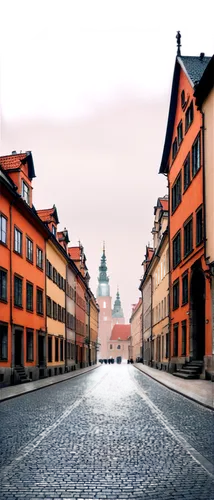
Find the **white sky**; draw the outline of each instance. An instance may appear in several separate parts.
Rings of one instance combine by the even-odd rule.
[[[212,1],[155,1],[147,2],[143,0],[0,0],[0,14],[1,24],[0,37],[1,75],[0,84],[1,124],[0,154],[9,153],[14,149],[32,149],[37,177],[35,182],[34,201],[38,209],[56,203],[62,225],[68,227],[72,239],[80,238],[85,246],[94,293],[102,244],[102,239],[106,239],[107,252],[113,298],[119,282],[125,312],[128,319],[132,303],[136,301],[139,294],[137,290],[145,246],[151,238],[150,230],[157,196],[165,194],[165,182],[157,175],[163,145],[170,89],[176,49],[175,32],[180,29],[182,36],[182,55],[198,55],[203,51],[207,56],[213,53],[213,26]],[[73,185],[75,180],[75,186],[81,182],[81,208],[76,208],[80,198],[77,188],[69,194],[69,184]],[[59,162],[61,179],[66,179],[65,193],[59,181]],[[91,218],[89,230],[88,212]],[[47,193],[47,180],[50,188]]]

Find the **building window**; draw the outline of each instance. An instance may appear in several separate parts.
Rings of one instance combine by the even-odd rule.
[[[199,169],[200,169],[200,136],[198,136],[195,141],[192,147],[192,177],[194,177]]]
[[[57,306],[56,302],[53,302],[53,319],[56,320],[57,320]]]
[[[14,306],[18,307],[22,307],[22,278],[15,276],[14,279]]]
[[[203,217],[202,208],[201,208],[197,211],[196,216],[196,245],[199,245],[203,240]]]
[[[59,349],[59,343],[58,338],[55,337],[55,361],[58,362],[59,358],[59,351],[58,353]]]
[[[43,291],[41,289],[37,289],[37,314],[43,315]]]
[[[161,339],[162,337],[162,345],[161,354],[162,360],[164,357],[164,335],[162,335]]]
[[[182,90],[181,95],[181,107],[183,108],[185,105],[185,92],[186,91]]]
[[[173,143],[172,148],[172,155],[173,161],[176,156],[178,149],[178,144],[177,137],[176,137]]]
[[[30,190],[28,185],[23,181],[22,182],[22,197],[26,202],[29,206],[30,198]]]
[[[14,228],[14,251],[21,255],[22,253],[22,233],[16,228]]]
[[[58,287],[60,287],[61,281],[61,277],[59,273],[57,275],[57,283]]]
[[[27,346],[26,352],[27,350],[27,361],[33,361],[33,330],[31,330],[27,329],[26,336]]]
[[[187,323],[185,319],[183,322],[182,320],[182,351],[181,355],[184,356],[186,356],[186,335],[187,327],[186,325]]]
[[[183,276],[182,281],[182,305],[186,304],[187,302],[188,304],[188,273],[187,273]]]
[[[52,224],[52,234],[56,237],[57,232],[56,229],[55,225]]]
[[[53,268],[51,263],[50,263],[48,259],[46,259],[46,274],[51,280],[53,277]]]
[[[177,357],[178,355],[178,323],[173,325],[173,356]]]
[[[29,311],[33,311],[33,285],[31,283],[27,282],[26,285],[26,309]]]
[[[0,360],[3,361],[7,361],[8,357],[8,329],[7,325],[4,325],[0,324]]]
[[[193,114],[194,116],[193,109],[193,101],[192,101],[186,112],[185,117],[185,132],[187,132],[187,130],[188,130],[190,126],[193,121]]]
[[[0,216],[0,242],[7,244],[7,220],[1,213]]]
[[[61,323],[62,319],[62,309],[60,305],[58,305],[58,321],[60,321]]]
[[[177,207],[181,202],[181,171],[175,183],[172,188],[172,213],[174,212]]]
[[[164,319],[166,316],[166,296],[164,299]]]
[[[7,301],[7,271],[0,269],[0,300],[5,301]]]
[[[50,317],[52,317],[52,302],[50,298],[50,297],[47,296],[46,301],[47,316]]]
[[[168,347],[169,338],[169,334],[167,332],[166,336],[165,351],[165,357],[168,358],[168,354],[169,348],[168,350],[169,345]]]
[[[110,348],[112,351],[113,347],[112,344],[110,344]]]
[[[103,304],[103,308],[106,309],[106,302],[104,300]]]
[[[37,248],[37,257],[36,261],[37,265],[40,269],[43,269],[43,252],[38,246]]]
[[[31,262],[32,264],[33,260],[33,244],[32,240],[30,240],[27,236],[26,238],[26,256],[27,260]]]
[[[193,243],[192,226],[192,219],[184,225],[184,257],[188,256],[191,251],[192,251]]]
[[[61,339],[60,342],[60,361],[63,361],[64,359],[64,354],[63,343],[63,339]]]
[[[177,128],[178,141],[178,145],[180,145],[183,139],[183,125],[182,120],[181,120]]]
[[[65,323],[65,319],[66,315],[65,312],[65,308],[62,308],[62,322]]]
[[[117,345],[117,349],[121,349],[121,346],[119,345]]]
[[[190,155],[189,153],[184,163],[184,192],[187,189],[190,183]]]
[[[174,268],[180,263],[181,259],[181,238],[180,231],[174,239],[173,242],[173,268]]]
[[[52,362],[52,336],[48,336],[48,362]]]
[[[179,280],[177,280],[173,285],[173,310],[177,309],[179,306]]]
[[[57,283],[57,272],[55,268],[53,268],[53,279],[54,283],[58,284]]]

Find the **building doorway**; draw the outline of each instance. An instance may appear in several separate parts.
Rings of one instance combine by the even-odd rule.
[[[38,337],[38,362],[39,366],[44,366],[45,364],[45,336],[39,334]]]
[[[122,357],[121,356],[117,356],[116,360],[117,364],[121,364],[122,360]]]
[[[192,274],[190,292],[191,316],[190,344],[190,357],[194,360],[203,360],[205,353],[205,280],[204,273],[199,265],[193,269]]]
[[[16,328],[15,333],[15,366],[21,366],[23,362],[22,355],[22,340],[23,334],[22,330],[17,330]]]

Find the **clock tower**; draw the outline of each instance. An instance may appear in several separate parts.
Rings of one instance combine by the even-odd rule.
[[[99,272],[97,294],[96,299],[100,309],[99,320],[99,331],[98,336],[100,345],[99,354],[99,359],[107,359],[108,355],[108,343],[110,339],[112,327],[112,317],[111,300],[110,291],[109,278],[107,274],[107,270],[105,248],[105,244],[103,244],[103,253],[101,259],[101,263],[99,267]]]

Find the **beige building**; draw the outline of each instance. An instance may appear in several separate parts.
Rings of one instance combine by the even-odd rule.
[[[130,357],[131,332],[131,325],[120,324],[116,324],[113,328],[111,334],[110,340],[108,341],[107,352],[107,359],[112,358],[117,362],[119,361],[128,360]]]
[[[151,263],[153,258],[154,252],[153,248],[149,247],[146,247],[146,251],[145,258],[143,262],[144,271],[144,275],[139,288],[142,294],[142,357],[145,364],[149,365],[151,364],[152,354],[151,349],[152,344],[151,340],[152,330],[152,284],[150,270]]]
[[[151,266],[150,272],[152,277],[152,366],[160,368],[164,368],[168,367],[169,341],[169,253],[168,230],[168,200],[158,198],[157,205],[154,210],[155,219],[154,220],[154,226],[152,232],[155,252]]]
[[[57,240],[57,226],[59,221],[56,208],[54,205],[52,209],[39,210],[38,215],[49,228],[52,234],[46,245],[46,302],[47,330],[46,353],[46,359],[44,363],[46,374],[50,376],[64,373],[65,369],[65,343],[66,331],[65,327],[66,317],[66,296],[65,292],[66,288],[66,274],[67,258],[66,251]]]
[[[137,304],[134,305],[132,310],[132,314],[130,319],[131,329],[131,357],[134,361],[142,356],[142,299],[140,298]]]
[[[89,316],[90,322],[90,365],[92,365],[96,364],[97,360],[98,342],[98,333],[99,313],[99,307],[93,294],[91,292],[90,305],[90,318]]]
[[[203,131],[204,137],[205,176],[205,247],[205,255],[207,264],[210,266],[210,279],[212,291],[212,360],[207,360],[208,363],[212,363],[212,371],[214,368],[214,289],[214,57],[213,55],[201,79],[199,84],[196,88],[195,97],[196,95],[196,103],[200,110],[202,111],[204,119],[204,127]]]

